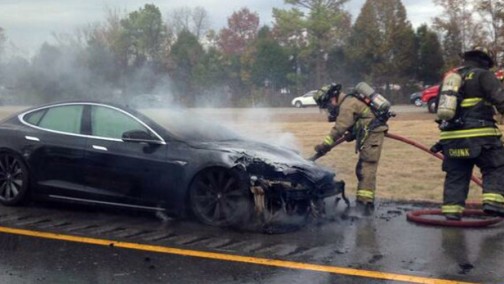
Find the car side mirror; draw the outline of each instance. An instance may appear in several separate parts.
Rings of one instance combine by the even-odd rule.
[[[122,134],[122,140],[125,142],[146,143],[153,144],[161,144],[159,140],[151,136],[148,132],[141,130],[129,130],[131,131],[127,131]]]

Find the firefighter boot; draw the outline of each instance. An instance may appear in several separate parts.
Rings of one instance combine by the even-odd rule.
[[[443,214],[447,220],[456,221],[460,221],[462,217],[462,215],[458,213],[447,213]]]
[[[483,209],[484,213],[491,216],[495,216],[504,217],[504,208],[501,204],[501,206],[490,203],[484,203],[483,205]]]
[[[464,206],[456,204],[443,204],[442,207],[442,213],[448,221],[449,220],[453,221],[457,221],[461,220],[464,209]]]
[[[370,216],[373,214],[374,210],[374,205],[372,202],[368,202],[356,201],[356,204],[355,209],[357,213],[363,216]]]
[[[487,193],[483,193],[483,209],[486,214],[491,215],[504,217],[504,195],[499,193],[495,193],[485,192]]]

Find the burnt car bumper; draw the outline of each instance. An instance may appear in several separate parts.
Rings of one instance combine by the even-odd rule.
[[[311,189],[291,190],[287,189],[283,190],[283,194],[286,199],[291,200],[304,200],[316,198],[321,199],[337,195],[343,193],[345,189],[345,183],[342,181],[332,181],[334,182],[324,184]]]

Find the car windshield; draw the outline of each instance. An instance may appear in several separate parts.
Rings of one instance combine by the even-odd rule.
[[[229,129],[223,126],[221,123],[204,118],[198,115],[195,111],[166,109],[158,110],[142,110],[141,112],[160,125],[173,135],[180,139],[190,142],[206,142],[225,141],[241,139],[241,136]]]

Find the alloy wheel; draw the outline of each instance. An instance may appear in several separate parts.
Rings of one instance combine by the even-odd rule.
[[[8,153],[0,153],[0,202],[6,205],[15,205],[21,202],[26,194],[27,190],[28,176],[27,169],[23,162],[15,155]]]
[[[212,226],[226,226],[233,225],[242,220],[251,213],[251,198],[250,193],[244,185],[245,183],[240,179],[238,175],[229,170],[220,168],[214,168],[206,171],[197,176],[192,185],[190,191],[190,206],[192,211],[199,221]]]

